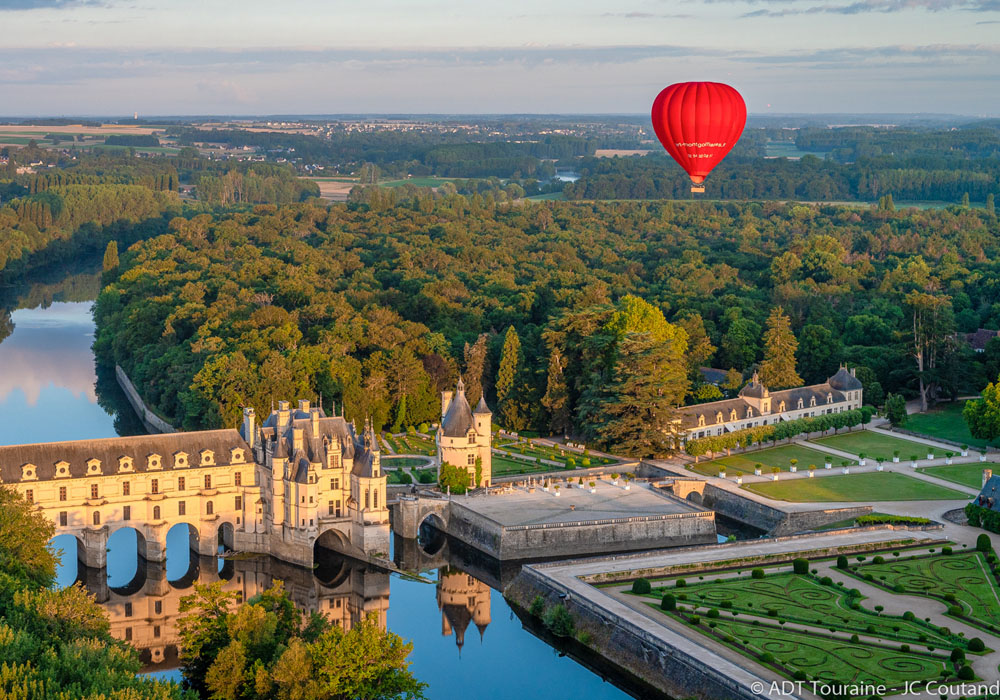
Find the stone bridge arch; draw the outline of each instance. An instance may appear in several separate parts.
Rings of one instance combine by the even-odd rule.
[[[391,514],[393,532],[407,539],[417,539],[422,525],[428,523],[443,532],[447,532],[450,514],[450,500],[442,498],[418,497],[401,497],[397,503],[392,506]]]

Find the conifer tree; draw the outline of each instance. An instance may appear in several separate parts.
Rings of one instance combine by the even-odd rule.
[[[553,348],[549,360],[546,392],[541,404],[550,412],[549,428],[553,434],[567,434],[570,427],[568,388],[564,373],[563,358],[558,348]]]
[[[501,425],[513,430],[521,429],[519,415],[519,404],[517,394],[514,390],[517,382],[521,364],[521,345],[519,337],[514,327],[510,326],[505,335],[496,382],[497,399]]]
[[[796,371],[796,362],[795,353],[799,345],[790,327],[790,319],[780,307],[775,307],[768,318],[766,331],[764,335],[764,359],[760,365],[759,372],[761,382],[770,389],[782,389],[802,385],[803,381]]]
[[[103,259],[103,271],[107,273],[116,270],[119,266],[119,257],[117,241],[113,240],[108,243]]]
[[[487,334],[482,333],[473,345],[466,343],[464,349],[465,371],[463,375],[463,380],[465,384],[465,393],[470,405],[475,406],[484,392],[482,382],[486,367],[487,353]]]

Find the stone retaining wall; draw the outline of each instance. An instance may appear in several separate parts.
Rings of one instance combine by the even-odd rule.
[[[177,432],[175,428],[150,410],[146,405],[130,379],[121,367],[116,364],[115,371],[117,380],[135,412],[151,432],[168,433]]]

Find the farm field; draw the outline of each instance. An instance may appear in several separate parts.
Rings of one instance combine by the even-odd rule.
[[[922,467],[917,470],[928,475],[943,479],[972,488],[979,489],[982,484],[982,472],[984,468],[991,469],[996,473],[1000,473],[1000,464],[994,463],[983,463],[978,462],[969,464],[940,466],[936,467]]]
[[[990,443],[990,441],[973,438],[961,414],[966,402],[961,401],[953,403],[941,404],[928,412],[909,415],[904,427],[908,430],[933,438],[944,438],[974,447],[983,447],[1000,444],[1000,440]]]
[[[854,685],[873,683],[901,689],[905,683],[955,675],[957,667],[949,658],[951,648],[967,649],[970,641],[924,621],[882,614],[874,609],[875,601],[811,574],[782,572],[766,573],[761,569],[756,577],[741,574],[702,583],[676,578],[653,581],[649,593],[640,594],[650,607],[688,624],[695,630],[788,677]]]
[[[772,499],[794,502],[864,502],[926,500],[967,500],[968,496],[964,493],[925,482],[902,474],[891,472],[873,472],[861,474],[840,475],[749,484],[742,488]]]
[[[880,456],[888,459],[892,458],[894,451],[899,450],[901,460],[906,459],[915,454],[921,458],[925,458],[928,450],[928,446],[908,440],[866,430],[822,437],[809,440],[812,442],[857,455],[863,453],[869,458],[873,459]],[[937,451],[943,455],[941,450]]]
[[[756,463],[763,464],[764,474],[769,474],[774,466],[786,472],[790,469],[790,459],[798,459],[797,467],[799,471],[805,471],[811,463],[821,470],[828,455],[818,450],[795,444],[791,444],[752,452],[724,457],[690,466],[693,470],[703,475],[716,476],[721,468],[725,467],[727,474],[734,473],[753,474]]]

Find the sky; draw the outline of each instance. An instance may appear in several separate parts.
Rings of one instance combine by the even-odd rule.
[[[1000,117],[1000,0],[509,0],[491,3],[480,0],[156,0],[0,0],[0,116],[120,115],[407,113],[643,113],[662,86],[686,80],[713,80],[732,84],[744,95],[750,113],[927,112]]]

